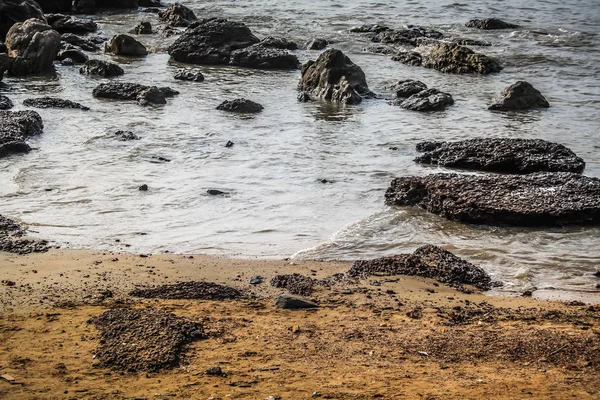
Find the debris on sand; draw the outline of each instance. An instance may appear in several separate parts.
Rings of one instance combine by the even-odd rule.
[[[276,299],[275,304],[277,308],[284,309],[309,309],[318,308],[319,305],[311,301],[297,297],[284,295],[285,296],[280,296]]]
[[[153,288],[139,288],[134,290],[129,294],[132,296],[146,298],[175,299],[189,299],[212,300],[223,300],[236,299],[242,297],[242,292],[232,287],[221,285],[212,282],[194,281],[187,281],[174,284],[169,284],[160,286]]]
[[[9,252],[19,254],[27,254],[37,252],[46,252],[48,249],[48,243],[43,240],[27,239],[22,237],[26,235],[25,228],[15,221],[1,215],[0,216],[0,251]]]
[[[207,338],[202,323],[193,322],[164,311],[149,309],[112,309],[90,320],[100,332],[100,343],[96,352],[96,356],[103,366],[125,371],[147,371],[151,372],[178,366],[180,362],[182,354],[185,350],[185,345],[194,341]]]
[[[277,275],[271,279],[271,285],[278,288],[282,288],[287,289],[290,293],[303,296],[308,296],[312,295],[313,287],[318,283],[315,279],[296,273],[291,274]]]

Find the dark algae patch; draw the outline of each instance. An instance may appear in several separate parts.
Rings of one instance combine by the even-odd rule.
[[[136,289],[129,294],[132,296],[146,298],[175,299],[189,299],[212,300],[227,300],[240,298],[243,292],[231,287],[217,284],[212,282],[192,281],[187,281],[174,284],[169,284],[152,288],[142,288]]]

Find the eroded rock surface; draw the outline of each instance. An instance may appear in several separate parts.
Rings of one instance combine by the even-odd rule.
[[[139,84],[120,82],[112,82],[98,85],[93,91],[93,97],[120,100],[136,100],[141,105],[161,105],[166,103],[166,98],[179,94],[180,93],[168,87],[160,88],[153,86],[148,86]]]
[[[197,18],[193,11],[187,7],[178,3],[174,3],[168,8],[159,12],[158,15],[161,20],[171,26],[178,27],[186,27],[193,23],[193,22],[197,21]]]
[[[37,112],[31,111],[0,111],[0,158],[16,153],[26,153],[31,150],[30,146],[26,143],[26,139],[30,136],[41,134],[43,129],[42,117]]]
[[[80,70],[81,74],[104,77],[112,77],[119,76],[124,74],[124,70],[117,64],[105,61],[93,59],[92,60],[86,61],[84,65]]]
[[[14,75],[25,75],[42,72],[52,69],[53,63],[56,58],[60,48],[61,36],[43,21],[36,19],[30,19],[20,23],[17,23],[11,27],[7,34],[5,43],[8,51],[8,56],[12,57],[13,61],[10,67],[9,72]]]
[[[242,113],[258,113],[262,111],[264,107],[258,103],[242,98],[229,101],[225,101],[218,106],[217,105],[217,110],[233,112]]]
[[[550,107],[549,103],[541,93],[530,84],[524,81],[517,81],[517,82],[504,89],[501,93],[499,98],[495,99],[494,103],[488,108],[491,110],[503,111],[518,110],[523,110],[535,108],[546,108]]]
[[[42,10],[37,2],[32,0],[0,0],[0,40],[4,40],[10,28],[16,23],[25,21],[29,19],[35,18],[40,20],[46,22],[43,11]]]
[[[48,249],[48,243],[43,240],[29,239],[25,238],[26,234],[26,231],[22,225],[11,219],[0,215],[0,251],[9,252],[19,254],[27,254],[35,252],[46,252]],[[1,145],[0,143],[0,158],[1,156]]]
[[[56,98],[46,97],[40,98],[33,98],[24,100],[23,103],[25,106],[39,108],[68,108],[85,110],[89,110],[89,107],[84,106],[78,103],[68,100]]]
[[[14,104],[11,99],[6,96],[2,95],[0,95],[0,110],[8,110],[14,107]]]
[[[78,34],[94,32],[98,29],[97,23],[90,19],[81,19],[66,15],[60,14],[46,14],[46,18],[48,23],[52,28],[61,34],[66,33],[73,33]]]
[[[519,28],[519,26],[515,24],[508,23],[499,19],[495,18],[490,18],[486,19],[474,19],[467,22],[465,26],[479,29],[488,30],[508,29],[512,29]]]
[[[437,89],[432,88],[424,90],[412,95],[405,100],[399,100],[394,103],[405,109],[416,111],[437,111],[442,110],[451,105],[454,104],[454,100],[450,94],[442,92]]]
[[[182,69],[178,71],[174,77],[174,79],[181,80],[197,82],[203,82],[205,78],[204,78],[203,74],[199,71],[194,71]]]
[[[134,38],[128,35],[123,34],[119,34],[114,36],[106,43],[105,47],[105,51],[116,55],[131,56],[137,57],[149,54],[145,46]]]
[[[441,43],[432,48],[430,52],[423,58],[422,65],[427,68],[431,68],[448,73],[472,73],[487,74],[501,71],[502,67],[493,59],[485,55],[476,52],[466,47],[453,43]]]
[[[409,79],[405,80],[401,80],[396,83],[389,88],[393,90],[398,98],[407,98],[422,91],[427,89],[427,85],[420,81]]]

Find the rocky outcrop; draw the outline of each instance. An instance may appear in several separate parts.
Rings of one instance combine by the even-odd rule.
[[[141,105],[161,105],[166,104],[166,98],[179,94],[180,93],[170,88],[159,88],[155,86],[147,86],[133,83],[115,82],[99,84],[93,91],[93,97],[120,100],[135,100]]]
[[[83,50],[93,52],[100,50],[100,48],[96,42],[87,38],[83,38],[71,33],[66,33],[61,36],[61,40],[65,43],[67,43],[72,46],[77,47]]]
[[[278,48],[269,47],[261,43],[257,44],[233,51],[229,63],[232,65],[257,69],[298,69],[300,64],[296,56]]]
[[[46,18],[49,25],[55,30],[61,34],[66,33],[84,34],[97,31],[98,27],[94,21],[90,19],[81,19],[61,14],[46,14]]]
[[[8,111],[0,111],[0,158],[15,153],[28,153],[31,149],[26,142],[27,137],[42,133],[43,127],[42,119],[38,113],[33,111],[18,111],[14,112]]]
[[[124,74],[124,70],[118,65],[114,63],[109,62],[100,60],[92,59],[93,60],[86,61],[84,65],[80,70],[81,74],[104,77],[114,77],[119,76]]]
[[[490,176],[447,174],[437,174],[397,178],[393,180],[385,195],[386,204],[396,206],[416,206],[451,220],[467,223],[491,225],[536,226],[600,225],[600,179],[587,177],[574,173],[560,172],[556,173],[542,172],[523,175],[498,175]]]
[[[499,19],[495,18],[489,18],[487,19],[474,19],[467,22],[464,26],[468,27],[486,30],[511,29],[519,28],[519,26],[514,24],[508,23]]]
[[[433,88],[424,90],[412,95],[405,100],[399,100],[394,103],[397,105],[408,110],[419,111],[437,111],[442,110],[451,105],[454,104],[454,100],[450,94],[449,94]]]
[[[114,36],[106,43],[105,48],[105,52],[110,53],[117,55],[138,57],[147,55],[148,51],[144,45],[132,37],[128,35],[123,34],[119,34]]]
[[[334,49],[329,49],[321,54],[316,61],[310,61],[306,64],[302,66],[300,89],[305,95],[314,100],[320,99],[328,101],[346,104],[359,104],[363,98],[374,97],[373,93],[369,90],[364,73],[360,67],[355,64],[345,55],[340,50]]]
[[[320,38],[316,38],[306,43],[305,48],[308,50],[321,50],[326,48],[329,44],[329,42],[325,39]]]
[[[14,59],[9,71],[12,75],[25,75],[42,72],[52,69],[53,63],[59,51],[61,39],[60,35],[44,22],[37,19],[29,19],[27,21],[15,24],[8,32],[5,43],[8,50],[8,55]]]
[[[471,46],[488,47],[492,45],[490,42],[483,40],[472,39],[468,38],[456,37],[454,38],[450,38],[449,41],[464,46]]]
[[[407,65],[416,66],[421,66],[423,62],[423,57],[420,52],[410,51],[398,51],[392,58],[392,60],[400,62]]]
[[[290,50],[298,50],[298,45],[294,42],[284,38],[278,38],[269,36],[265,38],[259,42],[266,47],[270,47],[274,48]]]
[[[134,33],[139,35],[144,34],[152,34],[153,32],[151,23],[147,21],[142,21],[133,29],[132,33]]]
[[[181,80],[197,82],[203,82],[205,78],[204,78],[203,74],[199,71],[194,71],[182,69],[178,71],[174,77],[174,79]]]
[[[22,102],[25,106],[37,108],[68,108],[85,110],[89,110],[89,108],[73,101],[56,98],[47,97],[37,98],[27,99]]]
[[[74,49],[65,50],[59,51],[58,56],[57,54],[57,59],[61,61],[68,59],[72,60],[73,64],[82,64],[88,61],[88,56],[80,50]]]
[[[517,82],[504,89],[501,93],[499,98],[495,99],[494,103],[489,108],[489,110],[507,111],[512,110],[523,110],[535,108],[548,108],[550,105],[543,95],[529,83],[524,81],[517,81]]]
[[[397,98],[407,98],[422,91],[427,89],[427,85],[420,81],[409,79],[406,80],[402,80],[391,86],[390,89],[394,91]]]
[[[31,0],[0,0],[0,40],[4,40],[11,27],[16,23],[25,21],[29,19],[36,18],[45,22],[46,20],[38,2]]]
[[[524,174],[536,172],[569,172],[582,173],[586,163],[571,150],[563,145],[538,139],[505,139],[473,139],[454,142],[420,142],[416,148],[424,154],[415,159],[416,163],[431,164],[447,167],[516,174]]]
[[[370,37],[373,42],[388,44],[416,46],[424,44],[419,39],[441,39],[446,36],[441,32],[420,27],[410,27],[407,29],[390,29],[382,30]]]
[[[176,27],[186,27],[193,23],[193,22],[197,21],[197,18],[193,11],[187,7],[178,3],[174,3],[168,8],[159,12],[158,15],[160,20],[166,23],[171,26]]]
[[[263,106],[253,101],[242,98],[229,101],[225,101],[218,106],[217,105],[217,110],[233,112],[242,113],[258,113],[263,110]]]
[[[2,95],[0,95],[0,110],[8,110],[14,107],[14,104],[11,99],[6,96]]]
[[[472,73],[487,74],[495,72],[499,72],[502,68],[495,60],[482,54],[476,52],[466,47],[453,43],[441,43],[433,48],[423,59],[422,64],[424,67],[438,70],[442,72],[451,73]]]

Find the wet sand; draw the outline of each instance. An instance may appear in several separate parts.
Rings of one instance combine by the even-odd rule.
[[[310,298],[322,306],[315,310],[277,310],[273,305],[274,298],[287,292],[268,284],[274,275],[295,272],[318,278],[349,270],[350,263],[279,260],[243,260],[208,256],[158,255],[147,256],[53,249],[50,253],[23,255],[0,253],[0,276],[15,286],[0,285],[0,373],[15,377],[15,383],[0,379],[0,398],[15,399],[48,398],[105,399],[230,398],[263,399],[267,398],[300,399],[315,397],[339,399],[406,398],[410,399],[551,398],[597,399],[600,394],[600,306],[546,301],[522,297],[512,298],[460,293],[432,280],[401,276],[372,277],[358,283],[346,282],[326,288],[318,286]],[[188,344],[179,367],[158,372],[125,372],[104,367],[96,358],[99,332],[89,320],[114,307],[155,308],[202,323],[209,338]],[[225,284],[244,291],[245,299],[220,301],[138,299],[127,294],[136,287],[183,281],[202,280]],[[249,285],[250,278],[259,274],[265,278],[261,285]],[[219,366],[223,376],[208,375],[206,369]]]

